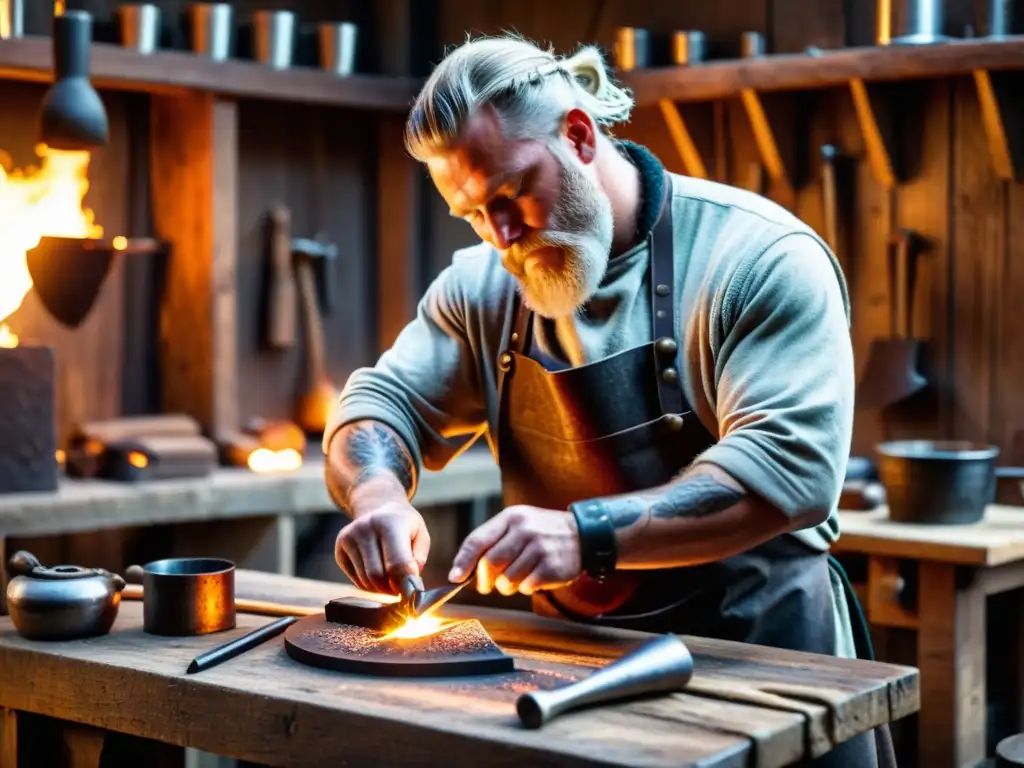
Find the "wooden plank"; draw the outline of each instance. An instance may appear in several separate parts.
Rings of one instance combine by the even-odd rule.
[[[986,627],[985,596],[978,584],[961,584],[954,566],[923,561],[919,567],[919,598],[920,628],[917,634],[917,663],[921,672],[921,710],[919,714],[918,764],[938,768],[965,768],[976,765],[986,757]]]
[[[18,724],[16,711],[5,708],[0,708],[0,768],[18,768]]]
[[[151,188],[156,235],[171,245],[161,311],[162,400],[165,411],[188,413],[199,421],[208,435],[216,438],[238,428],[236,257],[237,253],[237,133],[236,104],[206,94],[194,93],[184,96],[154,97],[152,103]]]
[[[996,175],[991,164],[979,162],[986,152],[986,137],[981,112],[971,82],[961,79],[954,84],[954,128],[956,140],[953,144],[953,209],[951,214],[953,287],[952,313],[949,319],[953,410],[952,435],[958,439],[986,441],[1003,436],[990,434],[996,370],[994,363],[997,358],[998,325],[1002,319],[1000,303],[1006,239],[1007,187]]]
[[[1020,507],[993,505],[988,507],[983,521],[968,526],[946,525],[919,525],[889,521],[886,506],[870,512],[840,511],[841,538],[832,548],[838,552],[847,552],[976,566],[995,566],[1024,560],[1024,511]]]
[[[422,188],[425,170],[405,153],[403,140],[404,118],[381,116],[378,123],[377,276],[377,307],[378,348],[381,353],[391,346],[403,328],[415,317],[416,307],[424,289],[421,283],[422,261],[421,251],[422,233],[420,213],[423,199]]]
[[[167,481],[139,484],[62,480],[59,490],[52,494],[0,494],[0,536],[38,536],[153,524],[285,514],[316,514],[334,509],[323,480],[323,462],[313,460],[296,472],[283,474],[259,474],[241,469],[219,469],[207,478]],[[440,472],[423,471],[414,501],[418,506],[430,506],[469,501],[475,498],[501,495],[500,474],[489,452],[475,449],[461,455]]]
[[[183,95],[187,90],[227,96],[350,107],[364,109],[405,112],[421,83],[412,78],[365,75],[338,77],[316,69],[298,67],[277,71],[256,63],[236,60],[217,62],[187,52],[163,51],[142,55],[118,45],[93,43],[91,50],[91,72],[93,81],[98,87],[154,93]],[[0,40],[0,79],[48,82],[52,80],[52,46],[49,37],[28,37]]]
[[[6,680],[0,703],[241,758],[259,753],[263,762],[303,765],[340,758],[356,763],[372,754],[379,760],[407,762],[444,751],[453,756],[486,745],[489,764],[502,765],[524,760],[530,764],[653,765],[747,765],[751,739],[758,743],[758,766],[788,765],[803,752],[804,696],[829,708],[839,739],[846,730],[871,728],[876,717],[889,718],[887,687],[897,684],[917,690],[914,670],[687,637],[697,663],[693,690],[653,702],[627,703],[567,716],[539,733],[523,731],[511,716],[515,696],[541,683],[574,680],[629,649],[650,635],[585,627],[516,612],[476,609],[487,629],[517,658],[517,671],[502,680],[394,681],[326,673],[289,662],[276,640],[201,676],[181,678],[181,670],[194,655],[267,620],[242,614],[235,632],[186,640],[140,635],[141,604],[125,601],[113,634],[84,643],[36,644],[20,639],[0,622],[0,666]],[[243,571],[238,574],[238,595],[244,597],[254,583],[259,591],[319,601],[354,589]],[[85,707],[81,694],[89,685],[111,694]],[[123,704],[132,698],[148,702],[145,719]],[[744,690],[755,694],[760,687],[777,699],[743,701]],[[232,713],[233,728],[217,727],[217,714]],[[174,696],[167,697],[167,677],[174,678]],[[316,743],[315,754],[301,749],[300,744]],[[281,734],[269,747],[267,733]],[[344,717],[344,730],[331,715]],[[878,706],[879,688],[886,706]]]
[[[837,115],[839,147],[855,159],[850,165],[849,174],[843,181],[851,185],[838,196],[850,195],[850,235],[845,241],[848,251],[841,257],[850,293],[852,323],[851,332],[857,381],[861,384],[874,340],[888,338],[891,333],[891,297],[888,261],[888,242],[893,226],[893,202],[891,192],[876,182],[867,151],[863,132],[859,129],[852,98],[836,98],[833,105]],[[872,456],[874,445],[884,439],[884,421],[877,411],[857,409],[855,415],[852,454],[859,456]]]

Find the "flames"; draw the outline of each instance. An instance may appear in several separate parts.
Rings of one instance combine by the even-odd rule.
[[[0,347],[16,347],[19,337],[3,322],[17,310],[32,287],[32,280],[27,267],[26,253],[37,246],[44,235],[77,238],[100,238],[103,233],[102,228],[95,224],[93,212],[81,206],[89,187],[87,175],[90,153],[53,150],[40,144],[36,150],[41,165],[18,170],[0,167],[0,240]]]
[[[382,641],[421,638],[435,634],[453,623],[431,615],[427,615],[417,618],[409,618],[404,623],[381,638]]]

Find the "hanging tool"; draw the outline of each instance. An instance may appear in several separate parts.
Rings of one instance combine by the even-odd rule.
[[[856,397],[856,405],[859,409],[882,408],[902,401],[924,389],[928,382],[919,370],[922,343],[912,335],[912,312],[914,284],[914,260],[922,244],[921,238],[911,230],[901,230],[891,238],[889,246],[889,260],[892,302],[892,338],[876,340],[872,345]]]
[[[323,323],[317,297],[313,261],[337,258],[337,246],[307,239],[292,240],[292,253],[294,258],[306,335],[306,378],[303,392],[298,401],[296,420],[300,427],[308,433],[322,433],[339,391],[326,374],[326,368]]]
[[[838,211],[836,173],[838,150],[834,145],[826,144],[821,149],[821,171],[822,177],[823,213],[826,243],[836,256],[840,258],[839,236],[838,229]]]
[[[266,339],[267,346],[273,349],[287,349],[295,346],[297,334],[297,288],[293,269],[290,237],[291,227],[290,211],[282,204],[272,206],[269,216],[270,235],[269,239],[269,282]]]

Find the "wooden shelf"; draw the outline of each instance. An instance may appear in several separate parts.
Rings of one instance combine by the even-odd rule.
[[[845,86],[857,78],[866,82],[882,82],[970,75],[976,70],[1003,70],[1024,69],[1024,36],[1013,36],[997,40],[964,40],[929,46],[898,46],[854,48],[823,52],[819,55],[773,55],[760,58],[717,62],[685,67],[669,67],[620,73],[619,80],[632,90],[638,106],[656,106],[661,99],[679,102],[711,101],[739,96],[743,90],[769,92],[815,90]]]
[[[777,55],[691,66],[629,71],[618,74],[622,83],[632,90],[638,106],[658,106],[689,174],[706,177],[706,170],[685,120],[674,105],[740,99],[751,122],[763,168],[772,182],[798,187],[802,181],[802,170],[795,165],[802,141],[789,120],[801,110],[791,100],[806,92],[838,87],[849,88],[864,138],[868,159],[878,182],[891,189],[911,176],[913,161],[900,155],[898,135],[914,131],[919,117],[913,106],[916,85],[925,80],[959,76],[974,77],[993,164],[1000,179],[1024,179],[1024,114],[1019,95],[1024,84],[1024,35],[999,39],[961,40],[938,45],[855,48],[796,55]],[[790,140],[780,143],[779,136],[788,136]],[[768,111],[767,98],[775,102]]]
[[[224,96],[308,103],[385,111],[406,112],[422,83],[418,79],[368,75],[340,77],[312,68],[274,70],[256,63],[244,61],[215,62],[186,52],[163,51],[148,55],[142,55],[115,45],[94,43],[92,48],[91,79],[97,87],[155,93],[182,91],[204,91]],[[52,53],[50,37],[27,37],[0,40],[0,78],[44,82],[52,81]]]

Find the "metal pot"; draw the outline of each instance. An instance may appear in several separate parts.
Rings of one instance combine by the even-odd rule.
[[[233,629],[236,625],[235,590],[235,564],[229,560],[213,558],[176,558],[154,561],[142,567],[136,565],[130,566],[125,573],[129,580],[143,585],[144,630],[151,634],[167,636],[195,636]]]
[[[1024,471],[1016,468],[994,467],[1001,450],[997,446],[966,441],[943,441],[911,440],[882,443],[877,446],[879,477],[886,490],[890,519],[897,522],[956,525],[976,523],[983,518],[986,506],[994,502],[998,479],[1022,479]]]
[[[102,569],[91,569],[73,565],[43,566],[35,556],[25,551],[18,551],[10,559],[7,570],[13,577],[6,589],[7,608],[16,631],[24,637],[34,640],[70,640],[103,635],[109,631],[117,615],[125,582],[121,577]]]

